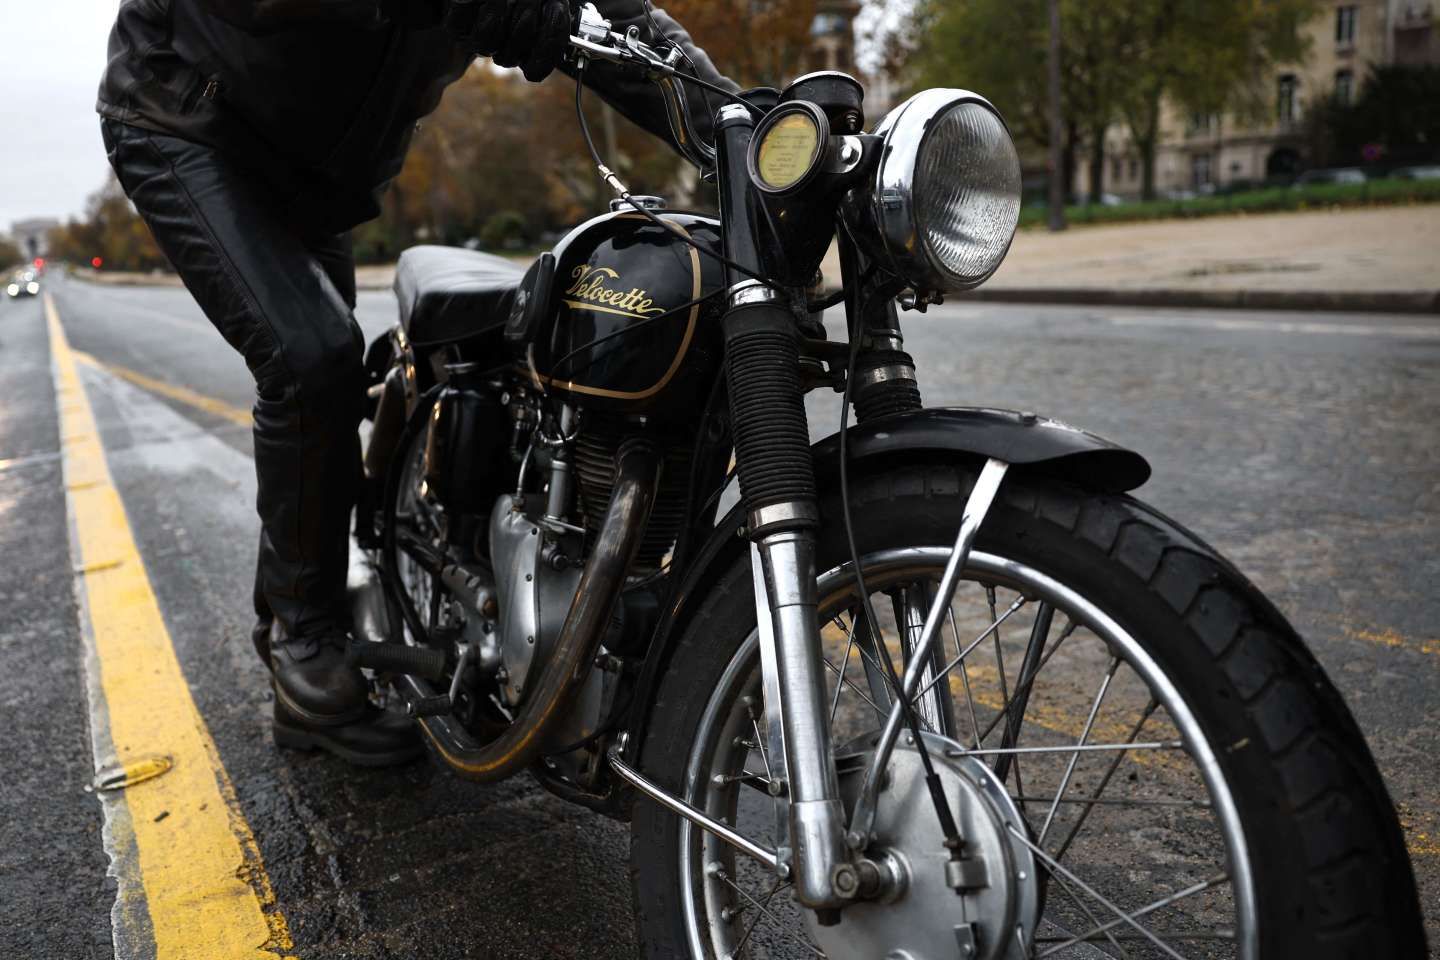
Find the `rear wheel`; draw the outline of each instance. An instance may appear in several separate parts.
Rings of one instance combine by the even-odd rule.
[[[1393,807],[1354,720],[1298,636],[1248,581],[1191,534],[1134,500],[1009,479],[984,525],[945,625],[936,682],[918,710],[928,727],[952,740],[954,757],[938,756],[951,805],[970,818],[967,841],[990,841],[989,869],[1002,864],[1014,875],[966,898],[922,880],[937,834],[899,825],[935,815],[924,803],[905,813],[898,799],[888,841],[919,879],[891,903],[848,908],[839,927],[819,927],[770,871],[643,798],[635,802],[632,854],[637,925],[648,957],[1272,957],[1424,956],[1414,882]],[[832,739],[849,766],[878,726],[889,692],[876,661],[887,653],[900,664],[945,561],[974,475],[952,466],[903,467],[856,480],[853,512],[862,564],[884,637],[884,651],[855,626],[860,607],[834,500],[822,505],[820,618],[830,677]],[[640,747],[640,767],[652,779],[767,847],[779,846],[774,812],[780,759],[769,755],[748,562],[736,565],[714,588],[673,649]],[[891,762],[891,779],[913,778],[918,767],[903,748]],[[1008,798],[984,801],[986,785],[1002,784]],[[992,811],[993,829],[974,810]]]

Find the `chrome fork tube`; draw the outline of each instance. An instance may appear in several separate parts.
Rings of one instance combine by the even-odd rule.
[[[784,738],[784,757],[789,800],[789,838],[793,864],[790,870],[798,901],[817,910],[841,905],[830,881],[835,867],[849,859],[845,841],[844,809],[840,799],[829,728],[829,715],[817,613],[815,535],[811,529],[794,529],[764,535],[753,545],[752,562],[755,566],[757,616],[761,625],[762,669],[768,670],[767,660],[774,663],[774,675],[763,678],[768,697],[772,689],[779,694],[778,711],[767,701],[767,714],[772,728],[777,712]],[[773,657],[765,657],[766,621],[770,624]]]

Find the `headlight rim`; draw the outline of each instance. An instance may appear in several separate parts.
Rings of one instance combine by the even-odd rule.
[[[1002,250],[985,275],[961,281],[938,259],[920,225],[916,210],[915,169],[919,155],[937,119],[966,104],[975,104],[985,109],[997,120],[1013,147],[1013,136],[1000,111],[983,95],[960,88],[933,88],[916,93],[888,113],[873,132],[884,141],[882,156],[863,206],[879,235],[881,253],[895,272],[922,293],[951,293],[974,289],[990,279],[1007,256],[1015,234],[1013,227]]]

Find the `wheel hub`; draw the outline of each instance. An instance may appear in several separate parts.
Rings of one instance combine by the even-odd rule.
[[[837,878],[873,895],[845,907],[836,926],[820,926],[807,911],[810,935],[829,957],[906,960],[1019,960],[1026,955],[1039,912],[1040,894],[1033,855],[1009,830],[1026,831],[1025,822],[1001,783],[981,760],[961,754],[961,745],[942,737],[923,733],[930,757],[955,817],[964,844],[960,860],[951,859],[930,798],[919,753],[906,734],[896,746],[878,799],[872,838],[857,876]],[[841,787],[847,807],[853,809],[864,764],[856,764],[851,775],[842,775]],[[870,755],[876,735],[870,734],[849,745],[842,753]]]

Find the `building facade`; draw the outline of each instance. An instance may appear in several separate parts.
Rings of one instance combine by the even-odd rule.
[[[1266,119],[1257,121],[1225,116],[1189,114],[1170,103],[1162,104],[1161,135],[1156,152],[1155,187],[1163,196],[1207,191],[1239,182],[1255,182],[1295,174],[1303,164],[1302,128],[1309,105],[1332,96],[1346,103],[1355,99],[1371,65],[1416,65],[1440,63],[1440,30],[1433,0],[1331,0],[1306,26],[1311,51],[1305,63],[1278,66],[1269,80],[1269,90],[1259,92],[1273,105]],[[1106,134],[1104,193],[1125,197],[1138,197],[1142,187],[1141,159],[1123,126],[1115,125]],[[1087,194],[1090,182],[1088,157],[1078,162],[1074,187],[1078,196]]]

